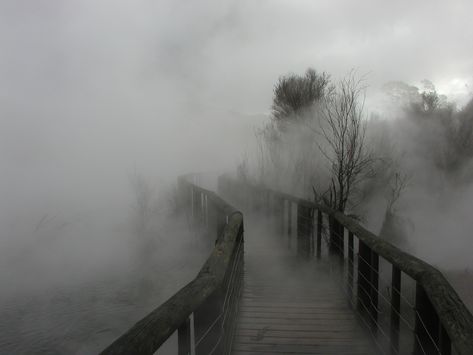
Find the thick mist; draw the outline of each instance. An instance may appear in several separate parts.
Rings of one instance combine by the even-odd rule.
[[[471,134],[471,103],[464,105],[454,102],[450,102],[429,112],[419,112],[412,103],[404,101],[386,106],[391,108],[389,117],[382,119],[383,115],[378,116],[370,121],[372,142],[376,148],[380,148],[380,139],[384,148],[384,155],[389,156],[396,170],[404,174],[406,182],[395,205],[394,212],[399,224],[404,224],[404,246],[415,252],[418,256],[446,269],[469,269],[473,266],[469,255],[473,244],[471,236],[471,223],[467,213],[471,208],[473,185],[471,170],[473,162],[470,148]],[[367,208],[379,215],[380,206],[379,195],[377,201]],[[381,228],[380,224],[373,222],[373,228]],[[383,219],[373,215],[372,221]]]
[[[186,220],[173,216],[175,182],[178,175],[195,171],[224,171],[230,169],[241,155],[239,148],[245,146],[245,136],[252,134],[253,116],[232,111],[232,107],[200,97],[206,95],[207,79],[191,46],[193,40],[168,18],[175,8],[169,4],[156,5],[109,2],[11,2],[0,4],[1,29],[0,88],[0,283],[0,307],[4,323],[0,325],[2,353],[93,353],[101,349],[194,276],[207,256],[210,246],[192,233]],[[147,197],[145,202],[141,197],[144,190]]]
[[[192,172],[222,172],[231,170],[248,156],[257,157],[260,153],[255,131],[267,121],[274,83],[282,73],[303,71],[309,66],[331,73],[337,79],[353,67],[368,75],[367,105],[385,113],[385,104],[378,99],[379,86],[394,79],[410,83],[428,77],[451,98],[466,101],[472,72],[471,51],[464,41],[472,35],[469,16],[473,5],[466,1],[435,3],[402,1],[382,6],[372,0],[356,4],[346,1],[258,1],[204,1],[194,4],[181,1],[51,1],[7,0],[0,3],[0,280],[0,312],[15,323],[4,336],[12,347],[4,351],[89,353],[96,351],[194,275],[207,251],[172,210],[173,191],[177,175]],[[467,265],[469,218],[471,184],[443,178],[426,158],[417,163],[414,155],[403,164],[419,172],[418,181],[404,193],[398,207],[415,226],[415,239],[409,239],[417,252],[422,241],[457,236],[462,243],[429,243],[422,257],[457,267]],[[156,236],[151,265],[143,262],[141,235]],[[399,128],[392,143],[403,146],[410,136]],[[140,188],[150,196],[140,213]],[[380,228],[381,218],[371,218],[373,227]],[[119,313],[118,328],[109,329]],[[442,49],[432,45],[432,33]],[[182,261],[170,257],[182,253]],[[99,288],[111,290],[105,297]],[[300,154],[295,147],[288,156]],[[91,312],[81,318],[83,308]],[[18,344],[27,344],[26,348],[14,348]],[[432,220],[446,222],[434,226]]]
[[[230,112],[198,97],[205,82],[197,85],[185,72],[198,72],[188,66],[198,65],[198,58],[182,55],[182,62],[177,61],[169,47],[180,46],[192,52],[179,38],[185,35],[172,23],[163,21],[172,7],[147,4],[76,2],[22,2],[2,3],[2,57],[0,67],[1,75],[1,145],[0,164],[2,168],[0,217],[1,233],[1,253],[15,259],[26,250],[34,254],[45,248],[44,262],[51,265],[50,269],[63,269],[64,262],[74,268],[100,267],[113,259],[121,260],[126,255],[127,219],[131,213],[134,196],[129,178],[135,174],[143,176],[158,194],[172,186],[177,175],[191,171],[228,169],[241,154],[235,148],[251,130],[248,116]]]
[[[371,230],[404,249],[442,268],[449,270],[467,270],[472,267],[470,253],[472,247],[470,215],[473,181],[471,171],[473,160],[471,141],[473,137],[472,101],[463,105],[437,93],[435,86],[430,82],[432,94],[439,98],[435,107],[423,107],[422,94],[429,93],[415,86],[401,83],[387,84],[409,89],[402,98],[393,97],[393,93],[382,91],[371,97],[371,106],[369,101],[363,104],[362,124],[366,131],[364,149],[372,158],[372,166],[359,176],[357,185],[353,184],[347,213],[352,213]],[[323,134],[325,122],[322,99],[301,112],[286,117],[282,123],[273,118],[268,120],[256,131],[257,149],[251,157],[243,160],[237,170],[240,176],[309,199],[315,199],[314,193],[326,196],[331,177],[330,143]],[[364,96],[367,90],[363,85]]]

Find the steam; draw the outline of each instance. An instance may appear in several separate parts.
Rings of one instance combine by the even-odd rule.
[[[473,163],[470,144],[471,138],[471,103],[460,108],[451,102],[446,102],[429,112],[419,112],[412,103],[404,101],[398,108],[398,116],[384,121],[384,125],[377,121],[372,126],[374,135],[383,136],[384,145],[391,149],[391,156],[397,165],[397,169],[408,176],[408,182],[397,203],[396,214],[406,227],[405,236],[409,248],[422,258],[446,269],[472,268],[471,259],[466,251],[471,249],[471,236],[469,232],[472,225],[465,212],[470,209],[473,186],[473,180],[470,172]],[[374,208],[379,208],[379,204],[373,204]]]
[[[468,269],[473,267],[470,255],[472,222],[468,216],[473,192],[473,178],[471,171],[473,160],[473,126],[472,103],[461,106],[444,95],[440,95],[431,81],[423,80],[423,87],[397,82],[386,85],[387,92],[377,94],[384,104],[383,109],[374,114],[370,107],[366,107],[367,140],[366,149],[372,153],[375,160],[374,174],[365,176],[357,193],[351,196],[351,209],[347,212],[357,214],[368,228],[402,248],[446,270]],[[298,117],[286,116],[284,129],[275,126],[275,118],[256,132],[259,149],[255,152],[253,160],[244,161],[238,170],[240,177],[262,183],[310,199],[314,198],[312,189],[319,193],[325,191],[330,180],[330,164],[324,151],[324,140],[317,130],[323,120],[319,101],[307,107]]]
[[[221,172],[233,169],[245,154],[254,159],[258,147],[253,130],[267,120],[273,85],[279,76],[287,71],[302,72],[308,65],[339,76],[355,66],[361,72],[370,72],[370,88],[375,88],[394,78],[410,82],[425,77],[451,88],[450,78],[456,78],[456,96],[471,79],[471,53],[463,38],[471,38],[471,2],[429,4],[429,16],[425,16],[425,4],[394,2],[380,8],[374,0],[360,4],[323,2],[299,2],[203,1],[193,4],[177,1],[48,1],[8,0],[0,2],[0,237],[0,307],[16,297],[45,292],[42,304],[51,305],[50,293],[67,286],[76,291],[82,282],[100,282],[100,276],[113,280],[142,267],[137,235],[159,235],[155,256],[167,263],[166,257],[184,249],[183,256],[196,255],[193,236],[187,235],[186,222],[169,218],[168,204],[177,175],[195,171]],[[415,228],[408,239],[419,255],[455,266],[466,265],[471,193],[469,160],[452,176],[445,176],[429,159],[415,149],[416,139],[407,139],[403,130],[413,135],[408,124],[383,119],[379,125],[399,127],[388,132],[397,150],[413,144],[401,167],[416,171],[416,179],[399,201],[398,208]],[[152,194],[145,233],[136,210],[136,192],[129,178],[137,175]],[[20,335],[25,323],[38,329],[48,324],[44,313],[36,314],[38,323],[20,319],[13,329]],[[178,275],[175,286],[192,275],[201,253],[197,253],[195,263]],[[379,228],[383,220],[367,210],[368,221]],[[378,102],[376,89],[369,89],[367,102]],[[324,178],[323,166],[315,160],[311,168]],[[441,53],[431,43],[433,32],[437,43],[446,45]],[[61,352],[81,351],[77,343]],[[444,241],[460,235],[458,245]],[[312,145],[302,148],[302,154],[312,153]],[[124,315],[123,329],[132,322]],[[432,221],[442,221],[442,227],[433,226]],[[117,283],[117,289],[134,287]],[[153,269],[147,276],[159,274]]]

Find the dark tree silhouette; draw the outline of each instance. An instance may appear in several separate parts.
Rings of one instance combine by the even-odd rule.
[[[340,81],[339,85],[326,96],[324,100],[322,112],[321,134],[326,144],[319,144],[319,148],[328,161],[331,171],[331,179],[329,187],[323,196],[324,202],[340,212],[345,212],[347,205],[359,182],[373,173],[372,167],[374,160],[365,143],[366,122],[363,118],[363,108],[364,102],[362,82],[352,73]]]
[[[329,75],[325,73],[319,74],[313,69],[309,68],[303,76],[292,74],[280,77],[274,89],[274,94],[272,108],[272,112],[273,118],[277,121],[281,121],[291,119],[297,119],[301,113],[323,97],[330,81]]]

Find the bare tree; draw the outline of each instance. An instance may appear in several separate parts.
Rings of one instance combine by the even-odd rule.
[[[319,144],[319,148],[329,162],[331,173],[331,178],[328,189],[322,197],[329,206],[341,212],[345,212],[347,205],[361,180],[373,174],[372,166],[374,159],[365,144],[366,122],[363,117],[364,95],[364,88],[362,84],[362,79],[357,79],[353,71],[348,76],[341,80],[338,86],[329,92],[325,97],[321,112],[323,117],[320,129],[325,144]]]
[[[389,189],[387,198],[388,202],[386,209],[384,218],[379,235],[397,246],[402,247],[407,241],[408,231],[406,227],[410,224],[409,220],[398,214],[395,206],[404,191],[408,186],[411,176],[399,172],[395,172],[394,175],[389,183]]]
[[[396,172],[393,177],[389,187],[388,203],[387,207],[386,214],[394,214],[396,211],[395,206],[401,196],[403,192],[407,187],[411,178],[410,175],[403,174],[399,172]]]

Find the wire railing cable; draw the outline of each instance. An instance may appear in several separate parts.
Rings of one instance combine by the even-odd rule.
[[[423,320],[421,315],[417,310],[395,287],[393,290],[402,297],[403,301],[408,305],[410,309],[414,311],[420,321],[419,323],[427,334],[430,341],[435,348],[436,352],[441,355],[441,351],[438,346],[431,333],[427,328]],[[327,232],[324,228],[322,236],[327,246],[334,247],[343,255],[345,251],[337,244],[332,244],[329,238],[334,236],[340,239],[342,239],[341,235],[334,230],[330,231],[330,236]],[[415,336],[422,352],[425,354],[425,350],[417,334],[414,326],[398,312],[395,308],[391,307],[391,309]],[[358,273],[358,277],[362,277],[372,289],[376,290],[377,295],[381,296],[381,299],[389,306],[392,306],[391,301],[387,299],[367,277],[361,273]],[[353,251],[353,254],[363,261],[365,265],[378,275],[378,282],[380,281],[385,285],[387,285],[380,276],[379,270],[374,269],[367,260],[362,257],[359,253],[355,253],[353,248],[349,245],[347,245],[349,250]],[[379,325],[378,321],[374,319],[369,310],[364,302],[359,302],[367,312],[367,314],[386,339],[390,339]],[[369,298],[370,305],[374,308],[377,313],[382,313],[378,306],[374,304],[371,296]],[[371,294],[371,290],[368,290],[358,283],[358,287],[367,294]],[[354,306],[350,296],[345,290],[345,286],[342,285],[342,289],[348,296],[349,302]],[[348,285],[352,293],[354,293],[354,288],[352,285]],[[352,267],[354,267],[354,262],[348,259],[348,263],[351,263]],[[392,346],[393,350],[398,353],[397,349]]]
[[[239,266],[239,264],[243,242],[239,240],[236,254],[235,252],[234,258],[225,296],[221,311],[212,323],[206,330],[203,334],[195,343],[195,347],[198,347],[217,323],[223,316],[222,325],[222,331],[215,346],[218,346],[220,342],[222,337],[223,327],[224,321],[225,323],[227,313],[226,310],[227,303],[228,301],[234,293],[233,292],[229,292],[230,288],[233,284],[236,276],[236,270]]]

